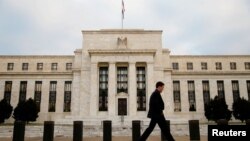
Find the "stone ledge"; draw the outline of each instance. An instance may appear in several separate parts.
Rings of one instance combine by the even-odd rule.
[[[98,55],[102,54],[107,55],[107,54],[112,55],[117,54],[115,55],[120,54],[141,54],[139,55],[144,54],[154,55],[156,54],[156,50],[154,49],[132,49],[134,50],[130,49],[118,49],[114,50],[110,49],[103,50],[99,49],[89,49],[88,51],[90,55],[95,55],[100,54]]]

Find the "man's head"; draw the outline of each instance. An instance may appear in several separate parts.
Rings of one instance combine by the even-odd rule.
[[[159,80],[156,84],[156,89],[160,92],[162,92],[164,88],[164,83],[160,81]]]

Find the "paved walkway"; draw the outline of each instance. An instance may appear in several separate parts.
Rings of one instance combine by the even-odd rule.
[[[112,141],[132,141],[132,138],[130,137],[114,137],[113,136]],[[102,141],[102,137],[85,137],[84,136],[83,141]],[[189,136],[176,136],[174,137],[176,141],[190,141],[190,140]],[[73,140],[72,137],[56,137],[55,136],[54,141],[71,141]],[[42,137],[35,137],[33,138],[25,138],[25,141],[43,141]],[[150,136],[147,141],[161,141],[161,138],[158,136]],[[0,141],[12,141],[12,138],[1,138],[0,136]],[[199,141],[207,141],[207,136],[201,136],[201,140]]]

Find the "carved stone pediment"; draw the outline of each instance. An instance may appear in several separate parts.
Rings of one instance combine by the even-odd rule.
[[[118,37],[117,40],[117,45],[119,49],[127,49],[127,37]]]
[[[127,98],[128,96],[128,94],[124,92],[121,92],[117,94],[116,97],[121,98]]]

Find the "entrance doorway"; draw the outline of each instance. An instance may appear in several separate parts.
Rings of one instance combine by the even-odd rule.
[[[118,101],[118,115],[122,116],[123,115],[127,115],[127,99],[125,98],[119,98]]]

